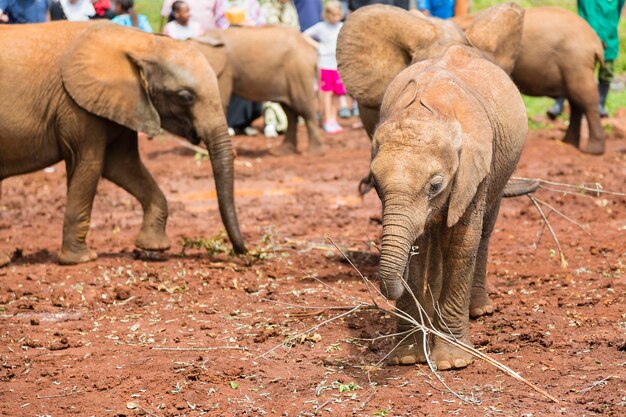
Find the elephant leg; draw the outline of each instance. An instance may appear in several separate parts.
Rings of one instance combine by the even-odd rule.
[[[373,138],[374,131],[379,119],[379,110],[366,107],[360,104],[358,104],[359,113],[363,126],[366,131],[371,142]],[[359,192],[362,196],[369,192],[373,187],[373,178],[370,172],[369,174],[360,180],[359,187]]]
[[[580,145],[581,125],[581,121],[582,115],[581,109],[575,101],[570,101],[570,121],[563,142],[574,146],[578,148]]]
[[[471,318],[476,318],[485,315],[494,313],[494,305],[490,298],[486,289],[486,282],[488,249],[490,236],[494,228],[499,210],[501,200],[498,200],[487,214],[483,226],[483,230],[478,251],[472,284],[469,314]]]
[[[97,258],[97,254],[86,246],[86,237],[89,231],[92,208],[98,182],[102,174],[106,144],[105,132],[91,134],[91,141],[82,141],[80,147],[71,152],[71,157],[66,158],[67,182],[67,201],[64,219],[62,247],[59,257],[59,263],[63,265],[77,264],[92,261]],[[64,143],[70,143],[66,139]]]
[[[417,254],[411,254],[408,264],[408,272],[405,277],[408,288],[398,300],[396,304],[396,308],[420,324],[428,324],[431,317],[426,317],[428,313],[423,308],[427,302],[425,289],[428,278],[428,249],[425,245],[427,240],[421,237],[413,246],[419,248]],[[389,365],[409,365],[426,362],[424,344],[428,342],[424,340],[425,334],[416,328],[415,324],[406,319],[398,318],[395,338],[396,344],[389,358]]]
[[[411,291],[405,291],[395,306],[409,315],[418,323],[432,328],[434,321],[436,307],[435,302],[439,297],[441,286],[442,259],[438,233],[425,234],[415,243],[418,253],[411,256],[409,264],[408,284]],[[391,365],[408,365],[426,362],[426,353],[424,340],[425,334],[420,330],[416,330],[416,326],[407,320],[397,318],[397,328],[396,345],[389,361]],[[426,346],[430,343],[426,340]]]
[[[597,88],[594,81],[591,88],[587,88],[583,89],[579,87],[575,91],[571,93],[570,103],[576,103],[579,109],[585,116],[588,122],[589,134],[588,142],[586,146],[582,147],[579,141],[577,145],[582,152],[597,155],[605,153],[605,142],[606,138],[605,133],[602,127],[599,109],[599,100]]]
[[[297,128],[298,118],[296,113],[291,106],[285,105],[283,103],[283,109],[287,117],[288,124],[287,129],[284,140],[282,144],[276,148],[272,149],[271,153],[277,156],[288,155],[297,153]]]
[[[442,251],[443,261],[443,279],[435,321],[438,330],[449,335],[458,341],[470,345],[469,330],[469,313],[470,287],[475,267],[475,263],[481,238],[483,225],[485,187],[481,184],[477,195],[457,224],[445,232],[445,245]],[[435,336],[430,357],[439,370],[445,370],[455,368],[462,368],[473,362],[473,356],[442,338]]]
[[[160,251],[169,249],[170,243],[165,233],[168,210],[166,198],[140,159],[137,134],[130,131],[108,145],[104,168],[103,176],[128,192],[138,200],[143,210],[143,222],[139,233],[135,241],[137,247],[145,250]]]

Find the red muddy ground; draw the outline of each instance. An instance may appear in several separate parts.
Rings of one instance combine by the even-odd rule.
[[[593,198],[539,190],[536,195],[579,223],[582,229],[553,213],[549,217],[570,265],[561,270],[553,242],[528,198],[504,201],[491,246],[489,274],[491,292],[498,309],[493,315],[471,322],[471,338],[477,348],[521,373],[525,378],[561,400],[557,405],[487,364],[479,362],[464,370],[440,373],[451,388],[479,403],[465,404],[448,392],[426,366],[376,367],[392,347],[392,340],[366,341],[394,330],[394,319],[377,310],[362,311],[317,330],[318,335],[262,356],[294,335],[343,311],[319,308],[305,310],[288,305],[351,306],[350,297],[369,299],[363,282],[325,238],[329,237],[351,252],[359,269],[370,277],[376,272],[376,254],[366,239],[378,240],[380,204],[374,192],[359,200],[355,186],[368,167],[368,141],[360,129],[325,139],[329,149],[324,156],[306,155],[276,158],[266,152],[276,141],[236,137],[237,205],[248,246],[260,252],[262,259],[243,259],[193,248],[180,255],[183,239],[212,237],[221,231],[209,162],[194,160],[194,154],[169,137],[141,142],[144,160],[169,199],[171,214],[167,231],[174,245],[166,262],[147,262],[133,257],[133,240],[141,220],[140,206],[128,194],[103,180],[96,198],[89,241],[101,256],[97,262],[73,267],[58,267],[55,257],[60,245],[65,194],[64,167],[5,180],[0,212],[0,240],[2,247],[14,252],[15,263],[0,271],[0,414],[8,416],[60,416],[209,415],[214,416],[481,415],[626,415],[626,322],[624,266],[626,259],[626,197],[606,195]],[[603,157],[586,156],[555,140],[562,135],[561,126],[532,131],[517,174],[573,184],[600,182],[606,190],[625,192],[626,160],[625,120],[617,120]]]

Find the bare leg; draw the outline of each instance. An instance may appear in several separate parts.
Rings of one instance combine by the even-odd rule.
[[[487,270],[488,248],[490,236],[494,228],[499,210],[500,204],[499,200],[487,215],[483,227],[483,231],[477,256],[471,291],[470,307],[469,314],[472,319],[484,315],[493,313],[494,309],[494,305],[490,298],[486,289],[486,276]]]
[[[145,250],[161,251],[169,249],[170,244],[165,232],[166,223],[168,215],[167,201],[156,183],[141,161],[138,150],[138,141],[136,132],[129,131],[108,146],[103,173],[104,177],[126,190],[140,202],[144,213],[142,226],[135,242],[136,246]]]
[[[67,194],[67,202],[64,220],[62,249],[58,259],[61,264],[76,264],[91,261],[97,259],[97,254],[86,246],[86,237],[89,230],[91,213],[98,182],[102,174],[106,139],[98,136],[106,134],[103,132],[99,134],[92,134],[92,141],[82,141],[80,152],[74,152],[81,157],[77,160],[66,159],[68,189]]]

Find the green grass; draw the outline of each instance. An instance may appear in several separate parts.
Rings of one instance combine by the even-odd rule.
[[[138,14],[143,14],[147,16],[152,28],[157,33],[159,29],[160,17],[160,12],[163,4],[163,0],[135,0],[135,9]]]

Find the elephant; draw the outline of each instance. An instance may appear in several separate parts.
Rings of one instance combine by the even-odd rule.
[[[381,103],[388,86],[397,74],[409,65],[428,59],[441,57],[450,46],[457,45],[471,46],[478,49],[507,73],[512,71],[521,36],[522,22],[519,18],[518,6],[511,4],[502,4],[487,9],[478,15],[464,33],[452,22],[439,19],[428,18],[420,12],[409,12],[392,6],[378,5],[367,6],[359,9],[347,19],[339,35],[337,46],[338,69],[348,93],[357,100],[363,125],[370,139],[379,120]],[[359,189],[362,195],[371,189],[371,177],[367,176],[361,182]]]
[[[276,154],[291,154],[297,152],[297,124],[298,116],[302,116],[306,124],[311,150],[319,151],[322,145],[316,117],[317,99],[315,88],[315,81],[317,77],[317,52],[298,31],[292,28],[276,25],[269,25],[260,27],[233,27],[223,30],[210,30],[194,41],[211,64],[216,72],[224,106],[228,104],[231,93],[252,101],[272,101],[281,103],[288,118],[288,126],[283,144],[272,153]]]
[[[507,74],[477,50],[468,46],[456,45],[447,49],[443,56],[411,65],[394,78],[383,98],[380,123],[374,132],[371,171],[375,188],[382,202],[383,212],[382,239],[379,272],[381,291],[388,299],[397,300],[397,308],[417,320],[422,317],[418,305],[423,306],[428,317],[422,322],[432,322],[436,328],[467,344],[471,344],[469,337],[469,318],[494,308],[485,289],[488,247],[505,187],[521,155],[527,133],[527,114],[521,95]],[[401,341],[389,359],[392,364],[411,364],[427,360],[421,337],[407,320],[399,319],[397,325]],[[472,356],[441,338],[433,337],[429,356],[439,369],[463,368],[472,362]]]
[[[139,201],[143,210],[143,222],[134,244],[142,250],[165,251],[170,245],[165,229],[168,212],[166,199],[140,158],[138,147],[138,131],[154,138],[163,129],[186,138],[194,144],[204,143],[210,152],[221,217],[236,253],[246,252],[234,204],[234,175],[233,152],[219,95],[216,76],[204,57],[191,45],[165,37],[157,36],[107,22],[55,22],[42,25],[0,26],[0,80],[3,98],[0,102],[0,179],[35,171],[64,160],[67,168],[67,200],[64,218],[62,246],[58,259],[61,264],[75,264],[95,260],[98,255],[86,245],[94,196],[101,176],[123,188]],[[5,265],[11,260],[6,254],[1,254],[0,264]]]
[[[605,134],[601,124],[598,108],[599,98],[594,71],[597,64],[603,65],[603,46],[600,39],[588,23],[576,14],[558,7],[546,6],[526,9],[524,19],[521,46],[511,74],[513,80],[523,94],[532,96],[567,97],[571,108],[570,122],[563,141],[578,148],[583,152],[593,154],[603,154],[605,150]],[[580,141],[581,117],[583,113],[587,119],[589,128],[589,142],[584,148]],[[454,17],[452,21],[462,29],[468,29],[477,15]]]

